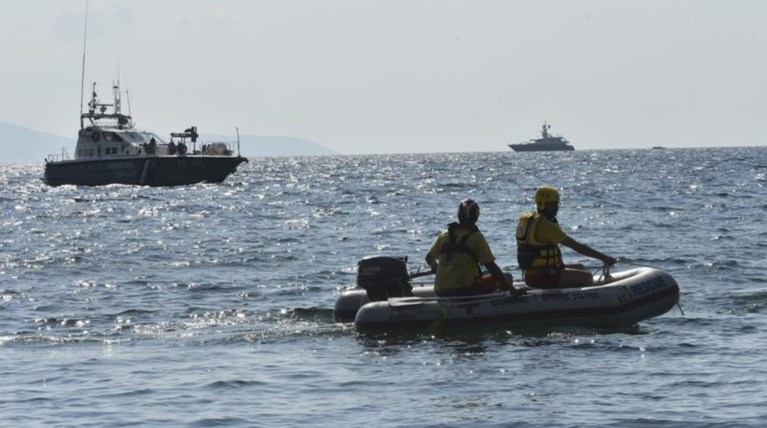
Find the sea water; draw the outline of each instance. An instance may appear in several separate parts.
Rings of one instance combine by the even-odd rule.
[[[428,426],[432,427],[761,426],[767,421],[767,276],[764,270],[767,241],[765,221],[767,148],[578,151],[570,153],[470,153],[274,158],[253,158],[222,184],[156,188],[122,186],[50,188],[42,183],[43,164],[0,164],[0,426],[93,427],[112,426]],[[439,229],[454,220],[457,203],[473,197],[481,206],[480,224],[501,267],[519,278],[513,233],[518,215],[533,208],[534,189],[544,183],[561,189],[560,223],[570,236],[622,261],[614,270],[653,265],[669,272],[681,286],[681,309],[612,332],[569,327],[532,331],[499,328],[370,334],[358,334],[351,325],[332,322],[334,298],[354,283],[357,260],[372,254],[408,256],[411,271],[424,267],[423,258]],[[566,261],[581,261],[596,272],[600,263],[566,250]]]

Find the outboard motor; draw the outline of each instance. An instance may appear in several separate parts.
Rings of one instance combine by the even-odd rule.
[[[375,256],[370,256],[364,258],[358,262],[357,281],[357,285],[366,290],[369,300],[374,301],[382,301],[386,300],[390,297],[398,297],[413,296],[411,285],[409,283],[409,276],[406,265],[407,257]]]

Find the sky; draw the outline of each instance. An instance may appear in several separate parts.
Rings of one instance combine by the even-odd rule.
[[[545,120],[578,149],[731,146],[767,146],[767,0],[253,0],[89,0],[84,75],[86,95],[93,81],[103,102],[111,101],[111,83],[119,78],[123,91],[123,110],[129,106],[137,126],[166,135],[195,124],[203,134],[242,134],[301,137],[343,154],[505,151],[506,145],[537,137]],[[74,139],[79,121],[86,0],[0,0],[0,121]]]

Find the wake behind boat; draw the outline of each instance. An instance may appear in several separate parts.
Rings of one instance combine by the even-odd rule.
[[[131,116],[122,113],[119,83],[113,85],[114,103],[110,104],[99,103],[94,84],[88,112],[81,114],[80,127],[73,160],[63,148],[61,155],[50,155],[46,158],[44,180],[47,185],[56,186],[68,184],[79,185],[96,185],[119,184],[158,186],[170,186],[192,184],[202,182],[219,183],[236,170],[236,166],[248,160],[239,154],[239,142],[215,142],[197,145],[197,128],[193,126],[180,133],[172,133],[170,141],[166,142],[156,134],[138,129],[134,126]],[[238,153],[234,157],[235,147]]]
[[[422,274],[408,274],[404,266],[404,258],[372,257],[361,260],[358,270],[358,287],[344,291],[336,300],[334,311],[335,320],[343,322],[353,321],[359,331],[398,329],[424,329],[438,326],[443,328],[494,325],[514,327],[579,326],[602,328],[612,328],[631,325],[666,313],[677,303],[679,296],[679,284],[667,273],[657,268],[643,267],[595,277],[595,286],[560,289],[536,289],[527,287],[523,282],[514,282],[515,289],[525,289],[525,294],[505,292],[467,297],[436,297],[432,284],[410,287],[409,279]]]
[[[543,123],[541,133],[541,138],[531,140],[527,142],[516,144],[507,144],[511,149],[517,152],[555,151],[571,151],[575,149],[564,137],[550,134],[550,125],[545,122]]]

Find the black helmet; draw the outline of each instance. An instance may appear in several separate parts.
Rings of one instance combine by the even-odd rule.
[[[460,224],[472,225],[476,223],[479,217],[480,210],[479,206],[476,202],[471,199],[465,199],[459,204],[457,216]]]

